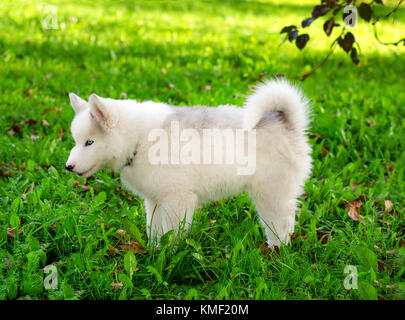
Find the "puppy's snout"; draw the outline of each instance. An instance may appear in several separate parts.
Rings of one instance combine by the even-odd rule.
[[[73,171],[73,170],[75,166],[73,165],[66,165],[66,167],[65,168],[69,171]]]

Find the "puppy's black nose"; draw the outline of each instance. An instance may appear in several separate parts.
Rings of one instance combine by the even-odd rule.
[[[65,167],[68,171],[72,171],[74,167],[74,165],[66,165],[66,167]]]

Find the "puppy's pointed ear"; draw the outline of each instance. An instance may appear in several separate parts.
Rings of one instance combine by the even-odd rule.
[[[69,93],[70,103],[74,110],[76,114],[77,113],[84,107],[84,106],[87,102],[75,94],[73,93]]]
[[[111,109],[106,100],[106,99],[100,97],[95,94],[93,94],[89,97],[90,113],[94,120],[98,122],[98,123],[103,129],[108,130],[115,126],[115,119],[114,114]]]

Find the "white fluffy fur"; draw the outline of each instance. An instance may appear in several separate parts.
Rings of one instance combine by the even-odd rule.
[[[73,171],[86,177],[103,168],[109,168],[116,172],[120,172],[123,183],[132,191],[144,198],[147,215],[147,229],[150,239],[159,239],[163,233],[173,229],[177,230],[180,222],[185,220],[185,227],[189,226],[196,206],[211,201],[236,195],[241,192],[248,192],[259,214],[267,235],[270,247],[289,240],[289,234],[293,231],[298,197],[302,192],[302,188],[311,168],[310,150],[305,133],[308,123],[308,103],[299,90],[284,80],[273,80],[260,85],[255,92],[247,100],[243,109],[232,106],[221,106],[217,108],[201,107],[175,107],[163,103],[147,102],[138,103],[134,100],[117,100],[101,98],[93,94],[87,102],[73,94],[70,94],[71,103],[76,113],[71,126],[71,131],[76,144],[69,157],[67,165],[74,166]],[[254,174],[243,176],[237,175],[236,166],[231,164],[213,165],[188,165],[180,164],[152,165],[148,159],[148,151],[153,143],[148,140],[148,134],[152,129],[161,128],[167,130],[172,120],[179,121],[183,128],[192,127],[200,132],[205,128],[223,128],[256,130],[256,170]],[[95,141],[91,146],[84,146],[87,139]],[[131,165],[125,165],[130,157],[134,158]],[[136,149],[136,157],[131,156]]]

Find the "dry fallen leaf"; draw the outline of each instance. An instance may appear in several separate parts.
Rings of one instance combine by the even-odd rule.
[[[398,255],[398,251],[395,249],[391,250],[387,250],[386,253],[388,255],[397,256]]]
[[[207,284],[214,284],[220,281],[217,279],[214,280],[208,280],[204,282]]]
[[[388,213],[392,211],[393,202],[389,200],[386,200],[384,201],[385,207],[384,211]]]
[[[10,269],[12,265],[10,260],[7,256],[3,259],[5,259],[7,267]]]
[[[7,227],[7,236],[10,238],[15,238],[15,229],[13,228]],[[18,235],[22,235],[23,233],[22,229],[20,227],[18,230]]]
[[[75,188],[81,189],[85,191],[86,192],[88,192],[90,190],[88,186],[84,185],[76,185]]]
[[[274,252],[276,255],[276,256],[280,257],[280,251],[278,246],[274,246],[274,248],[269,247],[268,243],[266,242],[259,242],[259,247],[262,255],[269,255],[269,254]]]
[[[126,235],[126,231],[122,229],[118,229],[117,231],[116,229],[116,233],[122,237],[125,237]]]
[[[37,141],[35,140],[39,139],[39,136],[35,135],[31,135],[30,138],[32,141]]]
[[[112,282],[112,284],[111,284],[113,288],[114,289],[118,288],[122,288],[123,284],[122,282]]]
[[[393,271],[391,266],[389,264],[385,263],[380,260],[378,260],[378,272],[383,272],[386,268],[390,277],[391,276]]]
[[[330,152],[324,147],[321,147],[320,151],[322,155],[326,155]]]
[[[114,257],[115,256],[119,253],[118,249],[116,249],[111,245],[109,243],[108,248],[107,250],[110,255]]]
[[[392,172],[394,168],[394,163],[393,162],[390,162],[386,163],[386,166],[389,172]]]
[[[13,173],[13,171],[7,171],[9,172],[4,171],[1,167],[0,170],[0,176],[6,177],[6,178],[10,177]]]
[[[126,244],[119,245],[118,247],[122,250],[126,251],[130,251],[142,254],[145,254],[146,252],[145,250],[141,248],[140,244],[138,242],[131,239],[132,240],[127,241]]]
[[[319,133],[313,132],[308,133],[311,135],[309,136],[312,136],[320,140],[323,140],[323,138]]]
[[[14,121],[14,122],[10,130],[8,130],[8,134],[9,136],[13,136],[16,132],[21,138],[22,136],[23,130],[21,126],[19,125],[17,121]]]
[[[30,189],[22,194],[22,196],[21,196],[23,200],[26,200],[26,195],[31,192],[33,192],[35,184],[34,183],[33,181],[30,188]]]
[[[296,239],[300,234],[300,232],[298,231],[295,232],[290,235],[291,242],[294,242]]]
[[[28,119],[24,121],[26,124],[34,125],[37,124],[37,120],[35,119]]]
[[[265,77],[267,73],[268,72],[263,72],[259,74],[259,78],[261,79]]]
[[[361,185],[360,183],[354,182],[352,184],[352,192],[354,192],[357,188],[357,187]]]
[[[357,221],[359,220],[359,211],[358,209],[362,206],[362,202],[354,200],[355,201],[348,202],[347,207],[349,209],[348,211],[348,215],[352,220]]]
[[[328,243],[331,239],[330,232],[317,230],[317,236],[320,241],[321,239],[321,243],[324,244]]]

